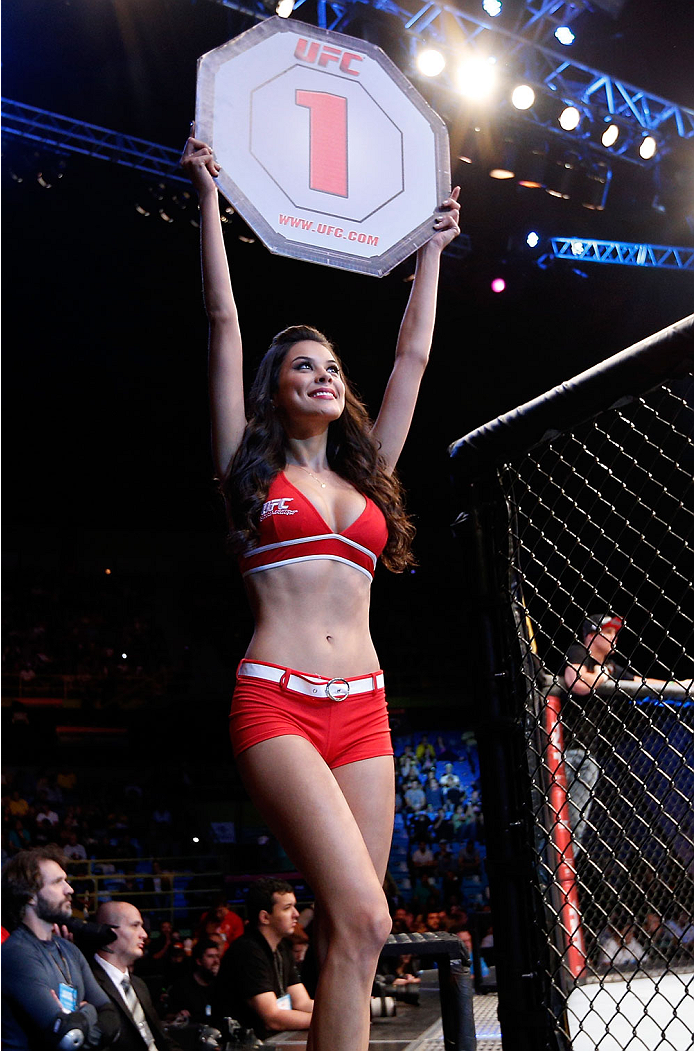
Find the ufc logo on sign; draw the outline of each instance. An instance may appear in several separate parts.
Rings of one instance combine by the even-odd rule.
[[[329,68],[331,63],[339,63],[339,68],[341,72],[357,77],[359,76],[359,70],[350,68],[353,62],[363,62],[363,56],[359,54],[328,45],[321,45],[317,40],[309,41],[304,38],[299,38],[294,54],[297,59],[307,63],[316,64],[320,67]]]

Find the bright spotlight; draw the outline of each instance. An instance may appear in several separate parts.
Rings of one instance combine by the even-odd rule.
[[[612,146],[617,140],[619,136],[619,127],[615,124],[611,123],[605,130],[601,138],[602,145],[607,148]]]
[[[576,129],[580,123],[581,119],[580,111],[575,106],[567,106],[561,113],[559,117],[559,123],[563,130],[568,131],[572,131]]]
[[[515,175],[515,171],[509,168],[501,167],[497,167],[490,169],[489,174],[491,178],[502,181],[512,179]]]
[[[515,87],[511,96],[511,100],[514,107],[519,110],[526,110],[531,108],[535,100],[535,92],[529,85],[523,84]]]
[[[462,63],[458,69],[457,76],[457,86],[461,94],[468,98],[475,99],[481,99],[489,95],[495,86],[497,75],[493,59],[472,59]]]
[[[565,46],[570,46],[575,41],[575,36],[569,26],[560,26],[555,31],[554,35],[558,42]]]
[[[639,148],[639,154],[643,160],[651,159],[655,154],[657,150],[657,142],[653,136],[647,135],[642,141]]]
[[[419,53],[417,57],[417,67],[422,74],[428,77],[434,77],[439,75],[445,67],[446,63],[444,56],[438,51],[434,49],[429,49]]]
[[[491,283],[491,288],[494,293],[499,293],[503,292],[506,288],[506,282],[502,277],[498,277],[493,279]]]
[[[484,11],[492,18],[497,17],[501,14],[502,8],[502,4],[501,0],[483,0],[482,5]]]
[[[294,0],[278,0],[275,9],[275,13],[282,18],[289,18],[293,11],[294,5]]]
[[[586,249],[584,243],[580,241],[572,241],[570,246],[572,254],[576,257],[580,257],[584,254]]]
[[[535,248],[538,244],[540,240],[539,236],[536,231],[532,231],[527,234],[526,241],[527,245],[531,248]]]

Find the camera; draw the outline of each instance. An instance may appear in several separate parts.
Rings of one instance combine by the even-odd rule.
[[[244,1048],[250,1051],[264,1047],[264,1043],[256,1036],[253,1030],[242,1027],[240,1023],[231,1017],[225,1017],[224,1022],[225,1034],[224,1051],[235,1051],[239,1048]]]
[[[392,1017],[396,1015],[396,1004],[393,996],[387,995],[385,982],[377,975],[373,985],[370,1003],[370,1014],[372,1019],[381,1018]]]

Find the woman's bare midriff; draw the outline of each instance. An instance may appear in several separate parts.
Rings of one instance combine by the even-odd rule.
[[[359,570],[327,559],[266,570],[246,577],[246,586],[257,627],[246,652],[247,658],[279,665],[308,673],[330,677],[352,677],[370,673],[380,668],[369,630],[370,580]]]

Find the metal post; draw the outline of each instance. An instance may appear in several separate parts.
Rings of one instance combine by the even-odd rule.
[[[480,761],[480,776],[487,844],[487,864],[494,921],[496,966],[503,1051],[554,1051],[560,1047],[548,1024],[542,1001],[547,998],[545,948],[539,935],[540,900],[531,848],[533,839],[530,777],[527,768],[522,689],[514,696],[514,685],[521,663],[509,607],[508,591],[499,568],[499,552],[503,555],[508,545],[508,515],[504,495],[496,476],[472,484],[465,495],[470,512],[458,518],[453,531],[461,542],[465,561],[465,588],[468,601],[470,637],[466,641],[478,715],[476,731]]]

